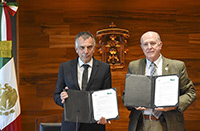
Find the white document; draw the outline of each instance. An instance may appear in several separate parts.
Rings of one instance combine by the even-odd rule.
[[[92,98],[93,110],[94,118],[96,121],[100,120],[101,117],[105,117],[107,119],[112,119],[118,117],[118,111],[117,96],[116,89],[115,91],[112,87],[111,89],[102,90],[98,91],[96,91],[93,93],[92,94]]]
[[[178,102],[179,85],[179,80],[178,76],[174,75],[170,76],[166,76],[158,77],[155,82],[155,94],[154,103],[157,107],[162,106],[175,106]]]

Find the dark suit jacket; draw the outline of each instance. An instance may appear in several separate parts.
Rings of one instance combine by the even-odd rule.
[[[63,104],[61,103],[60,94],[66,86],[70,89],[68,90],[80,90],[78,83],[77,70],[77,66],[78,58],[73,60],[62,63],[61,64],[59,70],[57,85],[55,91],[54,96],[54,100],[56,103],[57,104],[63,107]],[[93,60],[93,65],[91,74],[87,87],[86,91],[94,91],[104,89],[111,88],[111,77],[110,66],[107,64],[101,61],[94,59]],[[87,124],[79,123],[79,131],[103,131],[105,130],[105,126],[100,124],[92,123],[94,124]],[[75,131],[75,127],[76,127],[74,122],[65,122],[63,119],[61,130],[64,131]]]
[[[169,131],[184,131],[185,129],[184,122],[183,111],[184,111],[193,103],[196,98],[196,94],[193,83],[192,82],[188,77],[187,71],[185,66],[184,62],[176,60],[168,59],[164,57],[163,56],[162,73],[163,75],[178,74],[180,75],[180,90],[179,105],[177,110],[169,111],[167,112],[163,112],[163,115],[167,123],[167,127]],[[129,63],[128,69],[128,73],[134,74],[145,75],[146,59],[144,58],[142,59],[136,60]],[[138,124],[138,120],[141,120],[142,118],[142,112],[133,108],[131,111],[129,118],[130,118],[129,125],[129,131],[135,131],[137,127],[142,125],[144,124]],[[125,91],[122,96],[122,101],[123,99],[123,98]]]

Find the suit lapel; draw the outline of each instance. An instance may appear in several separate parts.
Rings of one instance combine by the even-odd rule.
[[[77,67],[78,59],[76,59],[72,61],[71,66],[71,73],[72,79],[74,82],[76,86],[76,89],[79,90],[80,90],[79,83],[78,85],[78,80]]]
[[[90,78],[88,84],[87,85],[87,89],[85,90],[89,90],[89,89],[91,86],[93,79],[94,79],[99,68],[99,65],[97,61],[95,61],[97,60],[93,58],[93,65]]]
[[[138,70],[142,72],[138,72],[140,73],[138,74],[145,75],[146,62],[146,59],[145,58],[141,60],[141,64],[139,64],[140,68],[142,69]],[[141,65],[142,66],[140,66],[140,65]]]
[[[162,75],[168,75],[169,73],[169,64],[166,58],[164,56],[163,59],[163,63],[162,67],[163,65],[162,70]]]

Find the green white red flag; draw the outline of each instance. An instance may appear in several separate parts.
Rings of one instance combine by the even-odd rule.
[[[10,3],[2,2],[4,3],[0,3],[0,16],[1,20],[0,31],[0,130],[5,131],[21,131],[21,112],[19,98],[18,88],[17,84],[15,68],[14,59],[12,55],[12,34],[10,16],[11,14],[11,17],[14,16],[17,10],[17,6],[18,6],[16,2]]]

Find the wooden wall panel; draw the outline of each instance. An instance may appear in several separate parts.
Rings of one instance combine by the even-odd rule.
[[[88,0],[84,1],[76,0],[59,0],[55,1],[39,0],[18,0],[19,5],[18,18],[19,23],[17,28],[19,33],[18,36],[19,40],[18,47],[19,59],[18,57],[19,89],[22,111],[22,125],[23,131],[34,131],[35,123],[36,118],[43,116],[58,114],[62,114],[62,108],[56,105],[53,100],[53,95],[56,85],[59,66],[61,62],[67,61],[77,57],[74,47],[74,39],[77,33],[84,30],[89,31],[95,36],[96,31],[100,29],[107,28],[113,21],[118,27],[130,30],[130,37],[128,40],[128,52],[126,56],[125,67],[122,69],[112,70],[112,85],[117,88],[120,120],[113,120],[111,125],[107,125],[107,131],[123,131],[128,129],[128,120],[129,111],[124,107],[120,97],[124,89],[125,76],[129,62],[144,57],[143,53],[140,47],[140,37],[145,31],[154,30],[160,33],[163,43],[162,53],[165,57],[182,60],[186,64],[189,76],[194,83],[198,97],[200,93],[200,7],[200,2],[195,0],[178,0],[174,1],[164,0],[138,0],[127,0],[123,1],[117,0]],[[197,96],[197,100],[184,112],[187,131],[200,130],[200,116],[200,100]],[[101,61],[101,56],[98,52],[98,41],[94,56]]]

